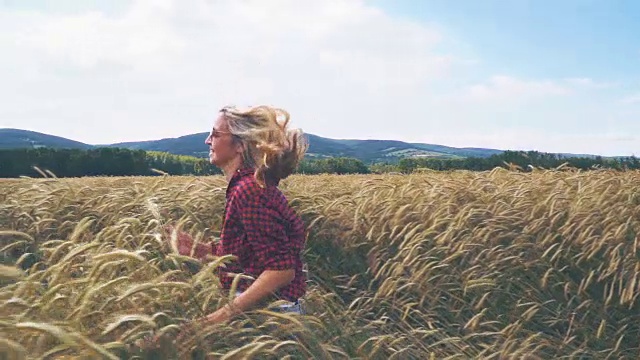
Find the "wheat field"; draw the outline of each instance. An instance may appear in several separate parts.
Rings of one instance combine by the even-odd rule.
[[[227,324],[207,327],[178,343],[171,343],[180,324],[215,310],[228,299],[219,289],[215,270],[229,259],[222,258],[206,264],[173,253],[160,229],[168,221],[175,221],[198,239],[208,240],[219,236],[226,184],[222,177],[154,177],[5,179],[0,181],[0,337],[0,359],[106,358],[297,359],[635,359],[640,357],[640,255],[640,172],[550,170],[521,173],[498,168],[488,172],[428,172],[410,175],[295,175],[283,181],[281,188],[310,229],[305,256],[310,276],[306,315],[281,314],[265,308],[247,312]],[[150,334],[162,334],[169,340],[156,349],[140,347],[138,340]]]

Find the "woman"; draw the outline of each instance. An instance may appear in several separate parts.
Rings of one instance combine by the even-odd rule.
[[[208,315],[204,321],[208,323],[223,322],[242,312],[275,299],[287,300],[292,303],[288,311],[299,311],[298,301],[306,292],[306,277],[301,256],[305,241],[305,227],[299,216],[295,213],[278,187],[279,182],[294,172],[308,147],[301,130],[288,130],[289,115],[286,111],[265,106],[257,106],[243,111],[230,107],[223,108],[216,119],[212,130],[205,142],[210,148],[209,154],[210,162],[222,170],[228,182],[223,224],[220,235],[220,242],[216,245],[203,244],[195,249],[195,257],[204,258],[209,252],[218,256],[235,255],[237,259],[219,270],[220,281],[225,289],[230,290],[235,274],[249,275],[253,281],[242,278],[237,285],[237,295],[233,302]],[[179,253],[190,254],[193,242],[189,236],[183,233],[179,238]]]

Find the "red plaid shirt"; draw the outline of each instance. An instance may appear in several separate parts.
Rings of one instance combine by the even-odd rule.
[[[225,289],[230,290],[234,274],[240,273],[252,276],[255,280],[265,270],[276,270],[295,269],[295,277],[292,282],[278,290],[275,295],[282,299],[294,301],[303,296],[306,290],[306,280],[301,255],[305,242],[305,226],[299,217],[289,205],[287,200],[276,184],[261,188],[254,178],[254,168],[243,168],[236,171],[231,179],[227,188],[224,220],[219,242],[216,249],[216,255],[221,256],[231,254],[237,256],[238,260],[227,264],[219,273],[221,283]],[[250,280],[241,279],[237,287],[237,291],[244,291],[251,284]]]

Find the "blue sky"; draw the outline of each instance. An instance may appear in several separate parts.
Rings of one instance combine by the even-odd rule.
[[[208,130],[218,108],[229,103],[244,105],[267,103],[290,110],[293,125],[313,134],[335,138],[390,139],[465,147],[480,147],[614,155],[640,155],[640,35],[640,2],[576,0],[553,1],[337,0],[318,1],[280,0],[184,0],[97,0],[81,2],[66,0],[32,1],[0,0],[0,98],[0,126],[33,130],[96,144],[175,137]]]
[[[465,43],[490,66],[488,70],[517,72],[523,76],[532,77],[581,77],[587,74],[595,78],[638,81],[640,77],[639,65],[640,57],[640,2],[635,1],[571,0],[556,1],[542,0],[503,0],[463,1],[427,0],[419,1],[399,0],[392,3],[387,1],[375,1],[391,14],[425,22],[432,22],[440,25],[453,36]]]

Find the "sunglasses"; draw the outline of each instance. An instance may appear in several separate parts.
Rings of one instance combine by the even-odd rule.
[[[217,130],[214,126],[209,134],[209,138],[219,138],[223,135],[227,134],[230,135],[235,138],[240,139],[241,139],[240,136],[234,134],[230,132]]]

